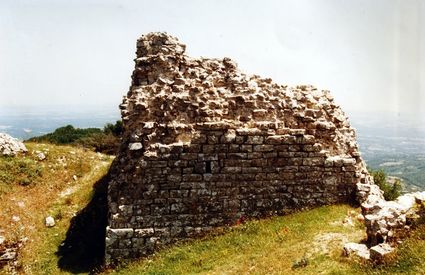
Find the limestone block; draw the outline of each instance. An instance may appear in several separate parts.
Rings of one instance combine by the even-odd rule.
[[[377,262],[380,262],[384,260],[389,257],[394,250],[388,243],[381,243],[381,244],[374,246],[370,248],[370,259]]]

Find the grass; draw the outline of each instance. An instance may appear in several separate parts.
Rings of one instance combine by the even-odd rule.
[[[337,205],[318,208],[281,217],[275,217],[260,221],[250,221],[244,224],[231,228],[226,234],[186,243],[160,252],[148,259],[124,264],[112,273],[117,274],[254,274],[319,274],[323,272],[327,274],[343,274],[339,271],[350,269],[350,264],[341,257],[341,250],[343,241],[360,241],[365,237],[363,226],[356,222],[355,226],[343,226],[343,220],[353,209],[346,205]]]
[[[43,168],[38,165],[37,161],[31,158],[25,158],[3,157],[3,159],[0,159],[0,196],[3,194],[13,190],[13,185],[22,185],[24,186],[33,184],[37,182],[37,180],[41,178]]]
[[[347,205],[334,205],[321,207],[280,217],[274,217],[258,221],[254,220],[226,229],[218,229],[216,233],[198,240],[177,243],[173,246],[160,251],[148,258],[124,262],[114,269],[97,271],[102,274],[286,274],[425,274],[425,226],[419,226],[404,243],[400,245],[395,256],[392,260],[380,266],[360,262],[355,259],[348,259],[341,255],[343,242],[359,242],[365,238],[364,226],[354,218],[360,210]],[[0,158],[0,167],[8,167],[0,171],[1,179],[0,184],[5,191],[0,194],[0,228],[8,240],[28,239],[19,253],[18,272],[22,274],[88,274],[102,256],[105,220],[104,203],[105,187],[102,183],[112,159],[103,155],[75,147],[28,143],[29,154],[20,159]],[[44,218],[50,214],[56,221],[56,225],[50,229],[44,226]],[[39,162],[32,151],[44,151],[48,159]],[[349,216],[354,222],[354,226],[347,225],[343,222]],[[21,184],[21,178],[28,178],[31,182],[27,185]],[[74,174],[78,176],[77,182],[72,179]],[[18,222],[11,220],[14,216],[19,218]],[[2,269],[0,274],[6,273],[6,269]]]
[[[322,207],[281,217],[275,217],[260,221],[250,221],[245,224],[231,228],[227,233],[177,245],[164,250],[149,258],[125,263],[109,273],[114,274],[222,274],[348,274],[425,274],[425,225],[418,226],[412,233],[398,248],[393,258],[381,265],[376,265],[364,262],[354,258],[349,259],[342,255],[342,243],[348,241],[357,242],[363,240],[365,236],[363,225],[356,221],[354,227],[344,225],[342,221],[348,216],[353,216],[358,210],[346,205],[335,205]]]
[[[0,180],[0,186],[3,191],[0,195],[0,229],[7,240],[12,241],[27,240],[19,253],[18,271],[27,274],[61,274],[55,253],[63,240],[69,227],[71,218],[91,200],[93,184],[106,174],[112,159],[108,156],[75,147],[33,143],[26,144],[29,151],[26,155],[13,158],[0,157],[0,167],[8,167],[8,170],[1,170],[0,175],[8,181]],[[44,226],[44,218],[50,215],[56,219],[56,227],[48,228]],[[46,155],[46,160],[38,161],[35,151],[43,151]],[[29,178],[32,182],[28,185],[21,185],[21,178]],[[72,179],[75,174],[77,180]]]

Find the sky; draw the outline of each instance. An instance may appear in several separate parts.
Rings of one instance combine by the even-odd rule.
[[[135,57],[136,39],[143,34],[153,31],[164,31],[177,37],[187,45],[187,54],[193,56],[216,57],[232,57],[244,72],[273,78],[277,82],[290,85],[311,84],[321,89],[330,90],[344,110],[351,112],[391,112],[400,114],[420,112],[425,106],[425,0],[334,0],[228,1],[203,1],[199,0],[171,1],[54,0],[1,0],[0,5],[0,106],[33,107],[50,105],[80,108],[88,106],[104,106],[108,108],[116,108],[128,90]]]

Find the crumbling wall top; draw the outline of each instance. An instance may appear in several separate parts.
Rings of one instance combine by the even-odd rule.
[[[228,128],[257,128],[261,125],[276,124],[278,128],[297,129],[304,129],[306,133],[317,136],[332,154],[349,154],[357,156],[358,150],[355,140],[355,131],[350,126],[346,117],[327,90],[320,90],[310,85],[303,85],[292,87],[275,83],[269,78],[262,78],[256,75],[248,75],[239,71],[235,62],[228,58],[219,59],[191,58],[184,54],[186,46],[178,41],[178,39],[165,33],[150,33],[141,37],[137,43],[137,54],[135,69],[132,76],[132,85],[121,106],[127,138],[131,140],[131,134],[139,136],[148,128],[152,128],[150,134],[154,143],[159,141],[154,138],[163,135],[164,128],[177,129],[167,143],[175,143],[182,135],[190,137],[196,135],[196,128],[204,123],[218,122],[226,124]]]

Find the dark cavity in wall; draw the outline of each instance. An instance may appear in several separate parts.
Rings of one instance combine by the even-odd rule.
[[[208,172],[209,174],[212,173],[211,166],[211,161],[206,161],[205,166],[206,164],[206,170],[205,168],[207,174]]]

